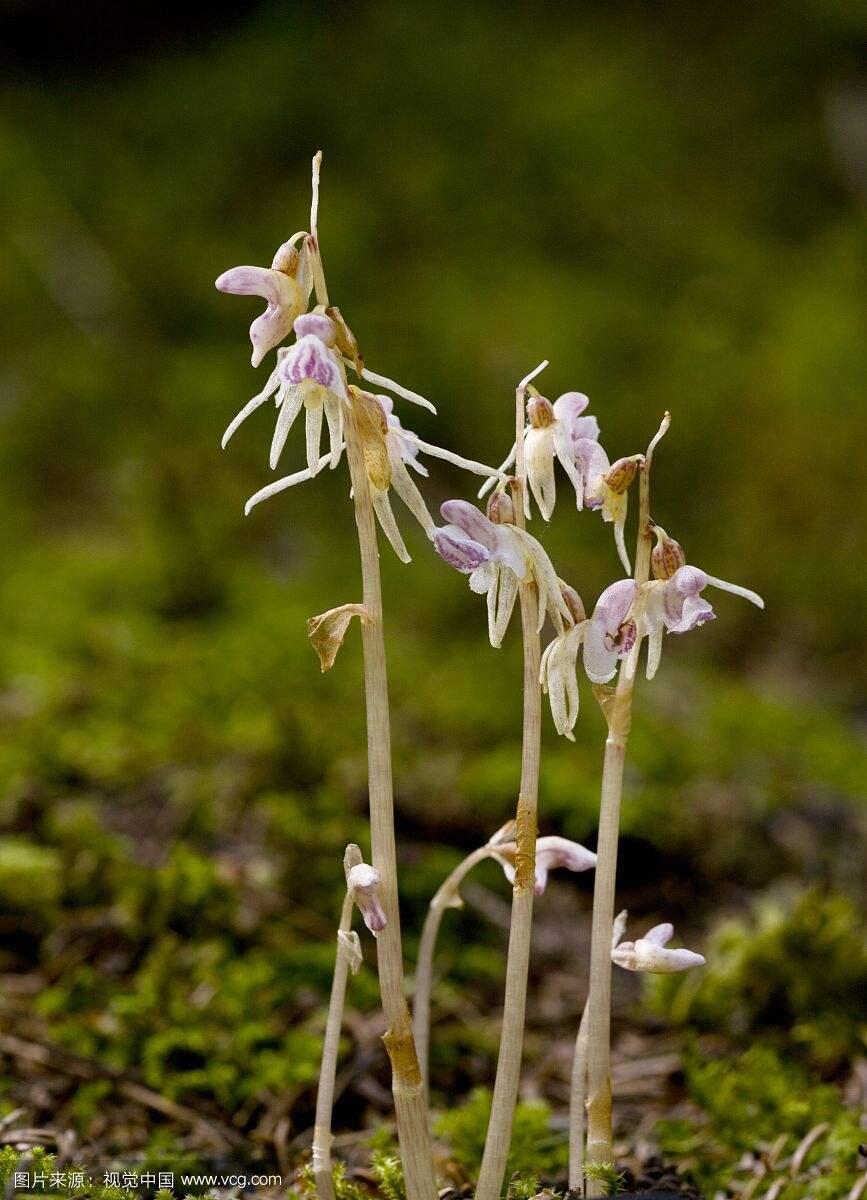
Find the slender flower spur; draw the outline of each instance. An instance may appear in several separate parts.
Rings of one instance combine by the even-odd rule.
[[[622,942],[618,939],[624,931],[622,925],[616,932],[616,939],[611,952],[612,961],[618,966],[631,971],[659,974],[675,973],[703,965],[706,960],[702,955],[684,948],[672,949],[666,947],[674,934],[673,926],[668,922],[653,927],[643,937],[634,942],[628,941]]]
[[[216,281],[215,286],[222,292],[239,295],[258,295],[267,301],[266,310],[251,323],[252,365],[256,368],[268,352],[283,341],[290,331],[296,318],[307,309],[312,280],[306,234],[295,235],[278,249],[270,269],[253,266],[239,266],[226,271]],[[299,251],[294,244],[299,237],[304,239]]]
[[[548,695],[553,720],[558,733],[574,741],[573,730],[578,717],[580,700],[577,677],[577,657],[588,623],[581,598],[575,590],[560,581],[562,594],[571,615],[571,623],[549,643],[541,658],[540,669],[540,682],[543,693]]]
[[[511,523],[513,514],[511,501],[504,492],[496,492],[489,504],[489,516],[484,515],[473,505],[460,499],[444,502],[440,511],[447,524],[434,530],[434,547],[446,563],[468,576],[472,591],[487,595],[489,636],[492,647],[500,646],[511,616],[521,583],[534,581],[539,591],[538,626],[540,630],[547,612],[558,633],[562,632],[564,619],[570,621],[572,616],[562,596],[559,582],[550,559],[541,544],[524,530]]]
[[[559,836],[546,836],[537,839],[536,846],[535,877],[534,891],[536,896],[544,895],[549,873],[553,869],[564,868],[574,872],[581,872],[594,868],[596,863],[596,854],[578,843]],[[497,845],[492,851],[492,856],[500,862],[508,881],[514,884],[515,874],[515,857],[518,849],[515,842]]]

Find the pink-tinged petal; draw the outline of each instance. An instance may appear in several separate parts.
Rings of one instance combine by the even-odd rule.
[[[570,431],[573,444],[580,440],[598,441],[600,434],[600,429],[598,421],[596,417],[592,415],[578,418],[573,424]]]
[[[216,288],[225,293],[239,295],[257,295],[267,300],[270,305],[278,306],[293,298],[294,290],[292,280],[281,272],[254,266],[241,266],[225,271],[215,282]]]
[[[298,384],[310,380],[344,399],[346,394],[343,378],[335,356],[316,335],[307,335],[302,337],[289,349],[280,366],[280,376],[283,382]]]
[[[562,394],[553,404],[554,413],[557,420],[567,424],[574,422],[589,405],[589,398],[583,393],[574,391]]]
[[[294,330],[299,339],[309,336],[316,337],[328,346],[332,345],[335,337],[335,327],[333,321],[323,313],[313,313],[299,315],[294,322]]]
[[[684,596],[696,596],[708,585],[708,577],[704,572],[694,566],[684,565],[676,571],[669,582],[676,591]]]
[[[462,573],[469,574],[490,560],[490,552],[485,546],[467,536],[464,530],[455,525],[450,525],[435,529],[433,536],[433,543],[437,552],[446,563]]]
[[[251,360],[252,366],[257,367],[269,351],[281,343],[289,334],[291,327],[291,312],[285,306],[269,304],[263,313],[252,322],[249,333],[253,349]]]
[[[456,525],[475,541],[486,547],[493,553],[497,548],[497,527],[473,505],[463,500],[452,500],[442,503],[440,510],[443,517],[449,524]]]
[[[674,933],[673,925],[669,923],[662,923],[651,928],[644,936],[644,940],[660,946],[666,946],[671,939]]]
[[[580,438],[573,441],[573,453],[576,466],[581,473],[586,485],[602,477],[610,469],[610,463],[604,448],[596,441],[589,438]],[[601,503],[601,496],[593,506],[598,507]],[[589,507],[591,497],[587,495],[587,502]],[[596,498],[594,489],[594,500]]]
[[[638,586],[634,579],[623,579],[609,586],[600,596],[591,619],[586,629],[584,647],[584,660],[585,670],[592,682],[607,683],[616,673],[617,660],[629,651],[634,643],[636,633],[634,624],[626,622],[637,593]]]
[[[688,632],[716,618],[713,609],[709,603],[699,596],[688,596],[683,600],[680,615],[677,620],[667,619],[666,624],[670,632],[679,634]]]
[[[574,872],[581,872],[594,868],[597,860],[597,855],[578,843],[559,836],[549,836],[538,839],[536,849],[537,871],[540,865],[547,871],[559,868],[564,868]]]
[[[705,963],[704,956],[685,949],[668,949],[646,939],[638,939],[635,944],[636,965],[633,969],[643,972],[657,974],[677,973]]]

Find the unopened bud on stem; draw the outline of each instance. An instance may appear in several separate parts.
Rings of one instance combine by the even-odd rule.
[[[504,491],[497,490],[493,493],[487,504],[487,515],[489,520],[495,524],[514,524],[515,513],[512,498]]]
[[[558,580],[560,587],[562,596],[572,618],[573,624],[577,625],[586,619],[586,612],[580,596],[576,590],[562,580]]]
[[[651,554],[651,565],[654,578],[658,580],[667,580],[673,577],[677,570],[686,564],[685,554],[680,544],[668,535],[661,527],[655,525],[650,527],[658,540]]]
[[[532,428],[537,429],[545,428],[553,425],[555,421],[555,413],[552,405],[545,397],[538,396],[527,403],[527,414]]]
[[[629,457],[622,458],[616,461],[604,477],[606,485],[616,494],[621,494],[626,491],[634,479],[643,460],[644,455],[634,455]]]

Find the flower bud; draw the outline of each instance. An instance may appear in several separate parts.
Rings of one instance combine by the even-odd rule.
[[[292,242],[286,242],[280,246],[274,256],[272,263],[272,270],[276,270],[295,278],[302,263],[300,252]]]
[[[546,399],[540,396],[529,401],[527,405],[527,414],[532,428],[537,429],[545,428],[553,425],[555,421],[555,416],[552,404]]]
[[[636,455],[619,459],[614,463],[604,477],[606,483],[610,490],[617,494],[621,494],[625,492],[633,481],[643,459],[643,455]]]
[[[354,335],[337,306],[331,306],[326,309],[326,314],[333,321],[335,328],[335,343],[338,350],[353,363],[359,376],[364,364]]]
[[[558,580],[562,596],[572,618],[574,625],[578,624],[586,619],[586,612],[580,596],[576,590],[562,580]]]
[[[684,552],[680,544],[672,538],[659,526],[652,526],[652,531],[656,535],[657,543],[651,554],[651,565],[654,578],[658,580],[667,580],[673,577],[679,568],[685,565],[686,561]]]
[[[514,505],[510,496],[504,491],[495,491],[491,496],[487,504],[487,517],[493,524],[514,524]]]
[[[383,930],[387,923],[386,915],[378,897],[381,878],[379,871],[368,864],[362,862],[352,867],[347,874],[347,885],[352,897],[362,914],[364,922],[368,929],[375,934]]]

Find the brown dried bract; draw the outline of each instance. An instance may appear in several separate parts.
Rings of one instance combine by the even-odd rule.
[[[380,491],[386,491],[390,485],[392,475],[386,440],[387,418],[381,406],[374,396],[354,386],[350,386],[349,391],[362,449],[366,474],[371,484]]]
[[[352,618],[357,615],[364,622],[367,617],[367,611],[361,603],[348,603],[307,620],[308,636],[319,658],[322,672],[326,672],[333,666]]]
[[[334,323],[336,332],[335,339],[335,345],[342,354],[351,361],[357,374],[361,376],[364,366],[364,362],[354,335],[337,306],[330,306],[326,309],[326,313]]]

